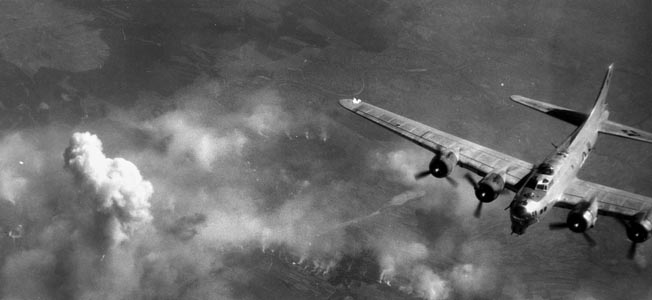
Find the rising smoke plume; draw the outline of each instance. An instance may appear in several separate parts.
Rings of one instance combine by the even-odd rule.
[[[74,133],[64,154],[65,167],[73,173],[78,182],[90,197],[92,202],[91,207],[98,213],[102,215],[103,224],[97,224],[103,227],[104,233],[113,245],[117,244],[128,239],[132,231],[152,221],[149,201],[154,189],[150,182],[143,179],[138,169],[133,163],[121,158],[108,158],[103,154],[102,143],[98,137],[88,132],[83,133]]]

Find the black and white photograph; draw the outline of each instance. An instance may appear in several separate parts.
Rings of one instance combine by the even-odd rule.
[[[0,300],[476,300],[569,300],[652,299],[652,183],[652,1],[556,0],[0,0]]]

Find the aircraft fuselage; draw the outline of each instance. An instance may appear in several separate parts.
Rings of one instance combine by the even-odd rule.
[[[522,187],[516,194],[510,206],[510,217],[512,224],[512,233],[523,234],[528,226],[538,222],[555,203],[561,200],[567,187],[575,180],[578,172],[593,149],[597,138],[600,125],[602,121],[607,119],[609,114],[604,105],[597,105],[582,126],[578,127],[572,134],[537,166],[528,177]]]

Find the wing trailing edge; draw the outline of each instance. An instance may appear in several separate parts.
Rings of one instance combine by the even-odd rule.
[[[536,100],[518,95],[512,95],[510,99],[518,103],[553,117],[564,121],[573,125],[578,126],[582,125],[588,117],[587,114],[563,107],[548,103],[542,101]]]

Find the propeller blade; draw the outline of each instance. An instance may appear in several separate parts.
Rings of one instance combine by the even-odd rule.
[[[627,254],[627,258],[631,260],[632,260],[635,258],[637,250],[637,243],[632,241],[629,249]],[[616,220],[624,226],[626,230],[629,230],[631,225],[630,224],[630,223],[625,220],[621,218],[615,218]]]
[[[589,243],[590,247],[594,247],[598,244],[597,243],[587,232],[583,232],[583,234],[582,234],[586,241]]]
[[[464,178],[465,179],[472,185],[474,189],[477,189],[478,183],[473,177],[470,173],[465,173]]]
[[[633,242],[632,242],[630,248],[629,248],[627,257],[628,259],[633,260],[635,258],[637,249],[637,243]]]
[[[480,218],[481,216],[481,215],[483,204],[484,203],[479,201],[477,206],[474,212],[474,217],[476,218]]]
[[[564,229],[568,228],[568,227],[567,223],[563,222],[558,222],[556,223],[550,223],[549,225],[549,229],[551,230],[555,230]]]
[[[458,181],[453,178],[449,176],[445,177],[445,178],[450,185],[451,183],[451,186],[456,187],[459,185]]]
[[[414,175],[415,180],[419,180],[424,178],[430,175],[430,173],[427,169],[426,171],[422,171]]]

